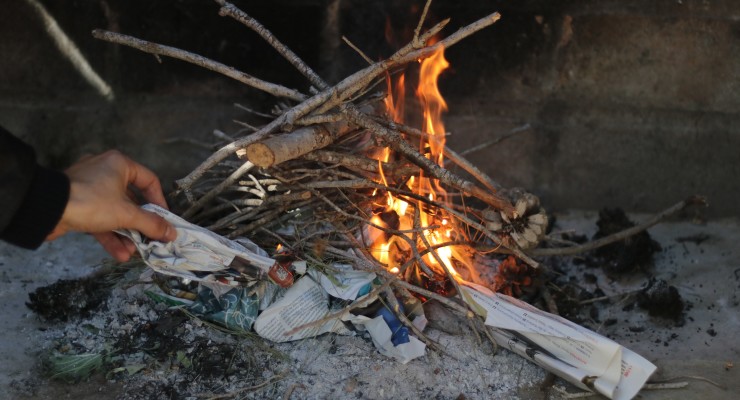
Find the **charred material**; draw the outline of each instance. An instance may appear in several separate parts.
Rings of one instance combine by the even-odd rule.
[[[638,270],[645,270],[653,264],[653,253],[661,250],[660,244],[651,238],[648,232],[644,231],[617,242],[597,249],[594,253],[596,263],[612,273],[626,273]],[[592,239],[597,240],[635,226],[634,222],[630,220],[621,208],[604,208],[599,213],[599,219],[597,223],[599,229]]]
[[[683,300],[677,288],[668,284],[665,280],[652,278],[648,283],[646,288],[639,292],[638,297],[638,304],[641,308],[646,309],[651,316],[667,318],[679,322],[682,318],[685,305]]]
[[[39,288],[29,295],[30,302],[25,303],[29,308],[41,316],[52,321],[67,321],[74,318],[83,317],[103,304],[110,291],[109,287],[94,277],[88,277],[74,280],[60,280],[50,285]]]

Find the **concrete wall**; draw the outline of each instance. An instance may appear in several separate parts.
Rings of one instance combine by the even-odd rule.
[[[433,3],[431,20],[453,17],[448,33],[496,9],[504,15],[501,22],[448,50],[447,57],[453,65],[440,84],[451,108],[446,120],[451,146],[459,151],[506,134],[510,129],[528,124],[531,128],[495,145],[469,155],[470,159],[506,186],[524,186],[541,195],[549,209],[619,206],[636,211],[655,211],[693,193],[709,195],[712,215],[738,215],[740,192],[740,3],[734,0],[674,1],[607,0],[597,1],[500,1],[458,2],[438,0]],[[36,145],[47,164],[63,167],[81,154],[117,146],[158,171],[166,183],[185,174],[211,151],[183,142],[163,142],[180,136],[208,142],[214,127],[232,133],[240,128],[232,120],[249,118],[231,105],[237,101],[266,112],[274,104],[271,98],[230,80],[174,60],[163,59],[161,64],[149,55],[94,40],[89,34],[93,28],[104,28],[187,49],[237,67],[262,78],[305,90],[307,83],[255,35],[232,20],[217,16],[218,6],[207,1],[83,0],[72,1],[24,0],[5,5],[0,24],[0,123]],[[292,1],[280,0],[269,2],[235,2],[261,21],[326,77],[337,79],[363,66],[363,61],[345,46],[337,47],[336,34],[324,27],[326,8],[333,0]],[[347,36],[374,58],[391,52],[383,36],[387,17],[399,33],[404,25],[413,27],[419,7],[408,1],[339,0],[339,33]],[[91,65],[114,90],[115,101],[107,101],[88,84],[54,44],[32,4],[41,2]]]

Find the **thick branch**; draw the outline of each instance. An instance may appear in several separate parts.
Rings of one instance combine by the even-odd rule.
[[[257,166],[265,168],[274,166],[286,161],[300,157],[314,150],[322,148],[331,144],[339,137],[349,132],[352,128],[346,121],[336,123],[316,125],[299,129],[291,133],[275,136],[260,142],[248,145],[245,150],[246,158]]]

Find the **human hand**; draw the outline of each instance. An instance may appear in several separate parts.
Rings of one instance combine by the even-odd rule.
[[[127,261],[136,249],[133,242],[114,233],[115,229],[133,229],[154,240],[169,242],[175,239],[177,234],[174,228],[163,218],[153,213],[142,210],[136,203],[135,197],[129,186],[137,188],[145,200],[165,208],[167,207],[159,180],[153,172],[117,151],[109,151],[99,155],[83,158],[64,172],[70,178],[70,197],[60,222],[46,240],[53,240],[70,231],[91,233],[101,244],[106,251],[119,261]]]

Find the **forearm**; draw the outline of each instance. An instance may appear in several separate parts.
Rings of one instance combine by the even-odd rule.
[[[37,164],[33,149],[0,127],[0,239],[22,247],[34,249],[39,246],[54,228],[62,216],[69,197],[69,180],[63,173],[42,167]]]

